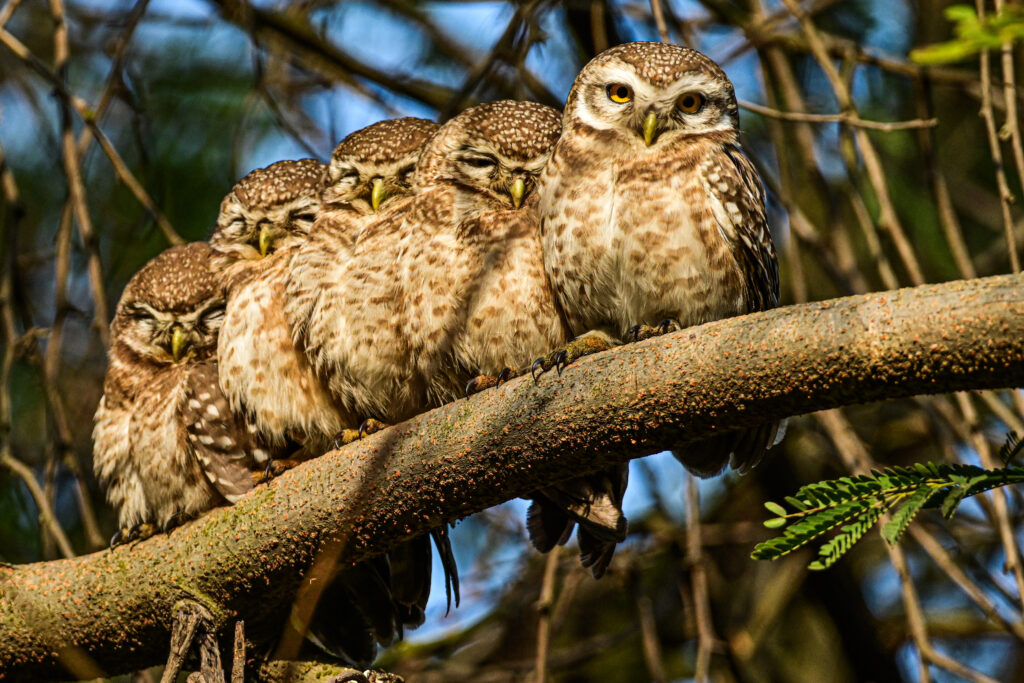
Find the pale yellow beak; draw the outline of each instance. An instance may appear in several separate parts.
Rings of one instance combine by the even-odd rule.
[[[184,351],[188,343],[187,335],[181,326],[175,325],[172,330],[171,345],[171,351],[174,362],[178,362],[181,358]]]
[[[273,240],[273,237],[271,229],[267,224],[260,227],[259,238],[259,249],[261,256],[266,256]]]
[[[380,206],[387,197],[387,190],[385,189],[383,179],[378,178],[373,181],[373,185],[371,195],[371,205],[374,212],[377,212]]]
[[[514,208],[518,209],[520,207],[525,190],[525,184],[523,178],[517,178],[510,186],[508,191],[513,202]]]
[[[657,136],[657,127],[658,123],[657,116],[653,111],[648,113],[644,121],[643,130],[645,143],[648,147],[653,143]]]

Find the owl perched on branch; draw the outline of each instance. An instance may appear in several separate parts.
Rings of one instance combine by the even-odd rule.
[[[339,432],[352,439],[359,421],[331,396],[296,343],[285,311],[290,302],[286,290],[288,276],[305,271],[293,262],[311,241],[310,235],[326,222],[330,228],[386,199],[386,193],[399,194],[409,167],[403,160],[415,151],[401,121],[381,123],[348,136],[332,162],[333,173],[314,160],[284,161],[254,171],[241,180],[224,199],[211,243],[217,252],[214,261],[228,285],[225,319],[218,346],[220,384],[236,412],[252,425],[262,444],[290,451],[301,449],[301,457],[315,457],[328,450]],[[425,535],[402,544],[382,557],[344,571],[324,595],[310,626],[315,641],[327,651],[357,664],[372,661],[376,642],[389,645],[404,627],[420,625],[430,590],[431,560],[430,538]],[[457,571],[445,529],[432,531],[446,574],[446,589],[458,599]],[[344,190],[337,185],[349,183],[348,172],[337,170],[343,162],[358,167],[367,175],[366,182]],[[330,296],[329,273],[306,283],[310,297]],[[324,253],[322,244],[316,241],[312,254],[330,264],[345,261],[344,253]],[[321,212],[321,192],[331,199],[326,213]],[[341,618],[348,619],[348,632],[339,631]],[[398,132],[391,138],[380,136],[381,130]]]
[[[740,146],[737,105],[732,83],[718,65],[695,50],[662,43],[630,43],[611,48],[594,58],[579,74],[568,97],[561,136],[541,180],[539,194],[546,270],[573,333],[582,337],[536,362],[543,371],[621,342],[649,337],[674,327],[685,327],[775,307],[780,297],[777,260],[766,218],[764,193],[759,176]],[[691,472],[704,477],[716,474],[729,464],[743,472],[756,465],[775,439],[779,425],[766,425],[752,430],[725,432],[703,441],[683,444],[674,453]]]
[[[234,411],[248,418],[266,443],[281,446],[289,442],[305,449],[305,456],[314,457],[328,450],[331,438],[354,421],[351,416],[338,408],[308,364],[305,354],[295,347],[285,313],[285,282],[292,256],[305,241],[320,209],[320,194],[326,167],[313,159],[281,161],[249,173],[225,196],[210,243],[215,252],[213,263],[227,285],[227,304],[217,355],[220,368],[220,384]]]
[[[419,157],[412,180],[417,193],[361,221],[353,243],[335,236],[331,254],[348,253],[348,257],[322,259],[320,268],[293,269],[288,292],[308,281],[329,283],[292,324],[311,361],[332,392],[353,413],[395,422],[463,396],[468,382],[474,390],[494,385],[496,376],[527,366],[537,353],[569,340],[545,277],[535,207],[535,184],[559,132],[559,112],[535,103],[503,101],[470,108],[437,130]],[[595,534],[613,541],[624,538],[625,522],[620,511],[622,486],[602,486],[599,494],[584,485],[575,490],[556,488],[537,496],[571,512],[582,525],[581,546]],[[604,571],[595,554],[595,572]],[[563,525],[555,539],[562,540]]]
[[[245,422],[233,414],[217,388],[215,356],[217,336],[224,317],[223,287],[211,266],[212,250],[203,242],[168,249],[150,261],[129,281],[118,305],[111,328],[110,362],[94,427],[94,469],[109,501],[118,512],[119,528],[113,544],[145,536],[195,517],[226,500],[233,501],[252,487],[268,463],[270,453],[257,447]]]
[[[324,205],[307,244],[294,255],[287,281],[285,312],[292,329],[296,344],[304,348],[311,363],[329,383],[332,375],[331,349],[346,332],[344,318],[353,312],[342,310],[341,302],[346,295],[345,277],[354,270],[350,260],[352,249],[363,228],[387,213],[413,192],[412,181],[416,163],[424,146],[438,128],[438,124],[422,119],[408,117],[378,122],[348,136],[336,147],[328,167],[322,197]],[[363,417],[379,416],[381,412],[364,412]],[[386,259],[395,256],[384,253],[380,257]]]

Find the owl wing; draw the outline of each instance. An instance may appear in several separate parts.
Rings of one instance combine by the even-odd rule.
[[[722,147],[724,154],[714,162],[709,175],[719,175],[719,181],[707,183],[713,212],[723,232],[733,243],[735,256],[741,266],[749,312],[768,310],[777,306],[779,298],[779,284],[778,263],[767,220],[765,205],[765,192],[759,175],[751,162],[739,146],[730,144]]]
[[[218,367],[213,359],[194,364],[186,377],[185,396],[180,409],[189,444],[207,479],[226,500],[233,503],[254,486],[253,473],[261,470],[269,460],[270,454],[258,446],[254,427],[248,424],[244,417],[232,412],[227,398],[221,390],[218,381]]]
[[[728,144],[722,147],[723,153],[706,170],[705,177],[716,181],[706,181],[713,213],[723,234],[732,242],[734,255],[738,262],[744,279],[744,290],[749,312],[763,311],[776,307],[779,299],[779,279],[777,258],[767,222],[764,189],[757,171],[738,145]],[[701,441],[684,444],[672,452],[690,472],[702,477],[715,476],[729,463],[740,472],[746,472],[759,464],[767,450],[781,439],[785,422],[758,425],[746,430],[726,432]]]

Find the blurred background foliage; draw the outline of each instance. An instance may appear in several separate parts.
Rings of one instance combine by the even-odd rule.
[[[105,367],[104,327],[122,288],[136,268],[174,241],[206,238],[224,194],[247,171],[280,159],[312,156],[325,160],[343,135],[386,116],[415,115],[443,119],[474,102],[500,98],[532,99],[559,106],[580,66],[599,50],[622,41],[665,39],[699,48],[721,63],[737,86],[746,146],[767,180],[786,303],[1019,270],[1015,244],[1024,236],[1019,197],[1024,165],[1018,121],[1020,52],[1012,43],[958,54],[959,62],[924,67],[908,58],[909,50],[955,37],[940,0],[619,0],[256,2],[241,0],[6,0],[0,4],[0,199],[3,355],[0,383],[0,561],[22,563],[93,551],[104,547],[115,525],[91,474],[90,430]],[[749,559],[752,546],[765,538],[763,500],[780,500],[807,482],[889,464],[929,460],[990,465],[1007,429],[1021,429],[1024,402],[1015,390],[876,403],[792,419],[786,441],[757,472],[695,483],[665,453],[631,463],[630,534],[607,577],[596,582],[579,568],[572,548],[541,558],[525,542],[523,502],[515,501],[464,521],[452,533],[464,578],[463,605],[446,616],[442,598],[432,601],[426,625],[383,654],[380,664],[421,681],[604,680],[829,681],[1024,680],[1019,494],[1000,490],[966,502],[953,522],[923,513],[899,548],[889,549],[873,534],[828,572],[808,572],[803,552],[770,564]],[[1014,4],[978,2],[974,17],[1013,16]]]

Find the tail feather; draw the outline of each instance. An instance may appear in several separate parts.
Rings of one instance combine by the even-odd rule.
[[[682,444],[673,449],[673,455],[693,474],[702,478],[712,477],[720,473],[729,465],[741,473],[747,473],[761,462],[769,449],[780,441],[785,431],[785,421],[775,423],[765,423],[750,429],[722,433],[699,441]]]
[[[547,552],[557,544],[565,544],[575,523],[579,525],[578,538],[583,566],[590,568],[596,579],[606,571],[617,544],[626,538],[627,521],[622,509],[622,501],[628,481],[628,465],[623,464],[602,472],[572,480],[537,492],[528,514],[527,525],[531,540],[538,551]]]
[[[369,666],[376,657],[377,648],[372,626],[363,615],[363,611],[357,605],[344,581],[334,580],[323,592],[311,619],[306,637],[321,650],[361,670]]]
[[[388,552],[387,556],[391,566],[391,587],[393,600],[399,615],[399,623],[403,626],[415,627],[421,625],[425,618],[425,609],[429,596],[431,584],[432,554],[429,536],[424,535],[405,542]]]
[[[453,594],[455,606],[458,607],[460,602],[460,595],[458,567],[452,549],[446,525],[432,530],[431,535],[437,548],[445,577],[445,586],[447,602],[446,615],[451,610]]]

